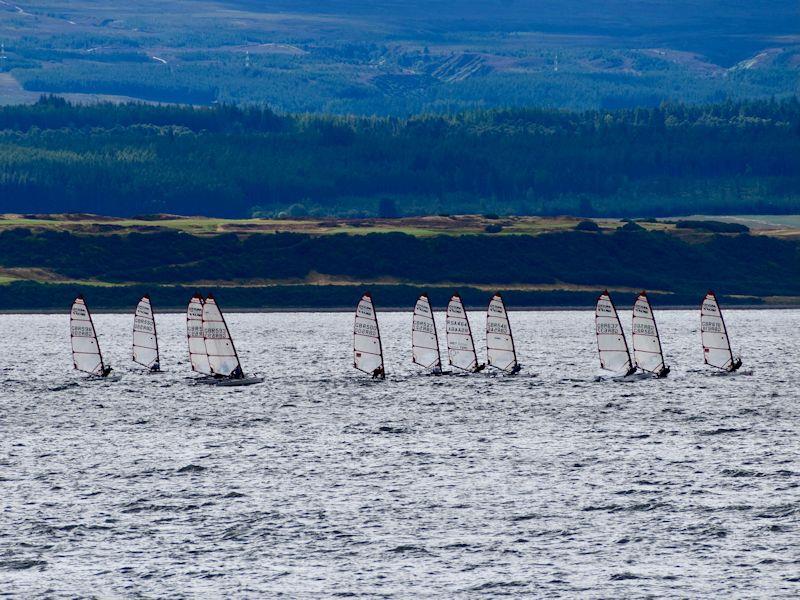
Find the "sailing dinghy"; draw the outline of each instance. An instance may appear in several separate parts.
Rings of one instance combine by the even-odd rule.
[[[424,292],[416,302],[413,314],[412,327],[412,359],[414,363],[428,370],[435,375],[443,374],[436,326],[428,295]]]
[[[210,366],[203,333],[203,324],[202,320],[204,299],[200,294],[196,293],[191,299],[187,308],[187,333],[189,357],[192,370],[205,376],[212,377],[212,372]]]
[[[642,291],[636,300],[633,308],[632,325],[632,338],[635,366],[645,372],[651,373],[658,378],[665,378],[671,370],[665,365],[661,343],[653,312],[646,293]]]
[[[233,386],[242,386],[255,384],[263,382],[263,377],[246,377],[243,370],[226,322],[221,310],[215,300],[213,295],[209,294],[202,306],[202,329],[208,363],[216,385]]]
[[[70,316],[70,329],[73,364],[75,369],[89,374],[92,378],[107,378],[113,369],[104,364],[91,314],[82,294],[73,301]]]
[[[133,331],[133,361],[145,367],[152,373],[161,372],[160,365],[160,360],[156,328],[152,306],[149,295],[145,294],[141,299],[135,309]]]
[[[742,359],[733,355],[728,335],[721,309],[713,291],[709,291],[701,303],[701,336],[705,363],[724,372],[736,372],[742,365]]]
[[[518,362],[510,324],[504,302],[500,294],[496,293],[490,300],[487,311],[486,337],[487,351],[487,365],[513,375],[520,371],[521,367]]]
[[[485,369],[485,364],[478,364],[474,343],[468,318],[460,295],[456,292],[451,298],[447,308],[446,319],[446,335],[449,359],[449,363],[456,368],[474,373]]]
[[[597,342],[601,368],[614,373],[614,378],[628,377],[635,373],[636,369],[632,364],[626,339],[615,307],[607,290],[598,297],[595,315]]]
[[[385,379],[385,372],[380,333],[373,301],[370,293],[366,292],[362,296],[356,308],[354,326],[354,368],[371,375],[373,379]]]

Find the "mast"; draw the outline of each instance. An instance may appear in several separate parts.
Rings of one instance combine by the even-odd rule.
[[[202,315],[203,333],[210,369],[213,374],[231,377],[238,372],[238,378],[243,378],[243,372],[239,358],[228,327],[223,314],[213,295],[209,293],[203,305]]]
[[[659,375],[664,372],[666,366],[664,360],[662,347],[653,311],[645,291],[642,291],[637,298],[633,307],[632,320],[632,341],[636,366],[644,371]]]
[[[516,373],[519,369],[513,336],[504,301],[499,291],[490,300],[487,310],[486,333],[487,355],[487,365],[507,372]]]
[[[630,374],[635,370],[632,366],[629,349],[616,308],[607,290],[605,290],[598,298],[595,311],[596,332],[601,368],[618,373]]]
[[[137,305],[134,315],[133,334],[133,361],[152,370],[159,370],[160,364],[160,359],[155,321],[151,301],[149,295],[145,294]]]
[[[356,308],[353,333],[353,342],[354,360],[353,365],[356,369],[369,374],[375,378],[380,377],[385,379],[385,370],[380,333],[376,313],[370,292],[364,292]]]
[[[412,361],[416,364],[425,368],[434,370],[441,369],[441,361],[438,338],[434,316],[427,293],[422,293],[416,303],[412,319]]]
[[[83,295],[79,294],[72,304],[70,315],[70,332],[74,369],[97,376],[103,376],[106,370],[90,311]]]
[[[701,337],[704,353],[704,362],[709,365],[725,371],[732,371],[738,369],[742,361],[737,361],[733,355],[727,330],[721,309],[713,291],[709,290],[701,303]]]

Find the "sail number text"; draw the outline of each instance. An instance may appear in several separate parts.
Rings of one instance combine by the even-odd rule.
[[[487,326],[487,332],[492,333],[505,335],[509,335],[509,328],[505,322],[492,322],[490,321]]]
[[[72,337],[94,337],[93,329],[89,326],[77,325],[71,325],[71,333]]]
[[[148,318],[137,316],[136,315],[134,319],[134,330],[138,332],[149,333],[154,333],[154,326],[152,320]]]
[[[414,319],[413,324],[412,330],[414,331],[433,334],[434,332],[434,328],[432,323],[426,321]]]
[[[597,334],[607,334],[618,335],[621,333],[619,327],[617,323],[606,323],[602,322],[597,324],[596,330]]]
[[[355,334],[360,335],[371,337],[378,337],[378,333],[377,328],[374,323],[366,323],[357,321],[354,328]]]

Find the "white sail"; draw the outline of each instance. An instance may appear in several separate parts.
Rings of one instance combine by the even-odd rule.
[[[71,344],[74,368],[93,375],[102,376],[105,368],[90,312],[82,295],[79,295],[73,303],[70,315],[70,324]]]
[[[187,334],[190,362],[193,371],[208,375],[212,374],[203,333],[203,325],[202,321],[204,300],[199,294],[195,294],[191,299],[187,308]]]
[[[701,336],[704,353],[704,359],[705,363],[723,370],[732,370],[734,366],[734,358],[731,348],[727,331],[720,307],[714,293],[710,290],[703,300],[701,306]]]
[[[469,321],[460,295],[454,293],[448,305],[446,316],[446,335],[450,365],[463,370],[474,371],[478,368],[477,358]]]
[[[437,334],[435,322],[429,299],[427,294],[422,294],[417,301],[414,310],[412,324],[412,352],[413,362],[427,369],[441,370],[441,361]]]
[[[134,314],[133,337],[133,361],[153,370],[158,370],[160,366],[156,327],[151,302],[148,295],[144,295],[138,304]]]
[[[374,375],[379,367],[382,374],[384,365],[380,335],[376,314],[371,295],[367,292],[361,298],[356,309],[354,327],[354,367],[359,370]]]
[[[627,343],[616,309],[607,291],[598,297],[595,316],[598,348],[602,368],[616,373],[627,374],[632,370],[632,366]]]
[[[508,317],[504,302],[501,296],[498,292],[491,299],[488,306],[486,332],[487,354],[487,365],[506,371],[512,372],[517,370],[517,359],[514,342]]]
[[[635,364],[642,370],[656,374],[662,373],[665,367],[664,359],[658,331],[651,306],[644,291],[637,298],[633,307],[632,326],[632,340]]]
[[[220,309],[212,295],[209,295],[204,302],[202,312],[202,325],[209,365],[212,373],[216,375],[231,376],[236,371],[241,372],[241,366],[226,323]]]

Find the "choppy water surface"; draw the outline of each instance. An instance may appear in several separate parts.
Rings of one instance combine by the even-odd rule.
[[[532,595],[542,597],[675,595],[683,597],[800,595],[800,373],[800,311],[727,311],[733,344],[754,374],[720,377],[703,368],[696,311],[662,311],[657,315],[672,373],[668,380],[631,383],[593,382],[597,367],[592,312],[511,313],[523,371],[518,377],[427,377],[410,365],[410,314],[380,314],[389,380],[375,383],[351,368],[351,314],[231,314],[228,318],[246,370],[268,376],[261,386],[222,389],[189,384],[183,315],[158,315],[165,374],[156,377],[134,371],[129,359],[131,315],[96,315],[101,347],[123,380],[90,383],[70,369],[67,316],[0,316],[0,337],[15,353],[2,352],[0,378],[0,592],[25,597],[226,595],[231,596],[459,596]],[[471,315],[481,347],[482,315]]]

